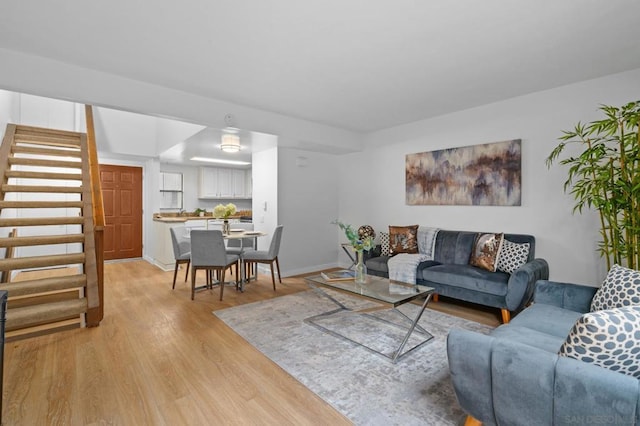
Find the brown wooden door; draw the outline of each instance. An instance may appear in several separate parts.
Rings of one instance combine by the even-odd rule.
[[[142,257],[142,168],[136,167],[109,165],[100,165],[100,178],[103,195],[105,216],[104,245],[104,259],[106,260]]]

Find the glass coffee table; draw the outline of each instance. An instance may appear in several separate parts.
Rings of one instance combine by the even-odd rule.
[[[336,309],[304,319],[306,322],[332,335],[349,341],[387,358],[394,363],[433,338],[431,334],[418,324],[421,317],[434,292],[434,288],[393,281],[386,278],[368,275],[366,284],[359,284],[352,280],[346,281],[327,281],[320,275],[305,277],[306,282],[316,293],[336,304]],[[325,290],[333,290],[364,299],[374,303],[364,303],[360,306],[348,306]],[[418,309],[416,314],[411,317],[396,308],[417,299],[424,299]],[[386,340],[387,345],[386,350],[376,346],[377,341]],[[389,330],[389,335],[377,336],[376,331]],[[346,332],[350,327],[355,331],[350,334]],[[333,328],[325,324],[332,321]],[[407,345],[411,338],[412,344]],[[409,347],[403,353],[405,346]]]

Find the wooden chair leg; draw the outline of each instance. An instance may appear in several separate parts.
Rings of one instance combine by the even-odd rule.
[[[186,269],[185,278],[185,282],[186,282],[188,277],[190,266],[190,260],[188,260]]]
[[[278,275],[279,279],[279,282],[282,283],[281,278],[281,276],[279,264],[278,258],[276,255],[275,261],[277,268]],[[275,289],[275,284],[274,286],[274,291]]]
[[[482,422],[469,415],[468,415],[465,421],[464,426],[482,426]]]
[[[191,282],[191,300],[194,300],[195,289],[196,271],[198,271],[194,268],[192,271]]]
[[[235,263],[235,270],[236,282],[236,286],[239,287],[239,282],[242,278],[239,274],[239,261]]]
[[[273,262],[271,262],[270,267],[272,279],[273,286],[274,292],[275,290],[275,284],[274,267]]]
[[[502,319],[503,324],[508,324],[510,321],[511,315],[509,310],[505,309],[501,309],[501,313]]]
[[[432,296],[431,302],[432,301],[437,303],[439,300],[437,292],[436,294],[435,292]]]
[[[220,299],[218,300],[222,301],[223,299],[223,293],[225,285],[224,283],[225,281],[225,274],[226,268],[222,267],[221,270],[220,277],[221,275],[220,286]]]
[[[175,284],[178,270],[179,266],[178,260],[177,262],[176,260],[174,272],[173,281],[172,289],[175,289]]]

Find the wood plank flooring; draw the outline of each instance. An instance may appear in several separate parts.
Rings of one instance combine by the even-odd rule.
[[[201,425],[224,424],[304,425],[351,424],[348,420],[237,335],[211,312],[216,310],[307,290],[302,277],[285,278],[273,293],[270,276],[261,276],[257,282],[249,284],[243,294],[231,287],[225,288],[224,301],[218,301],[219,289],[199,291],[191,302],[189,284],[184,282],[184,270],[179,272],[175,290],[171,290],[172,272],[164,272],[143,260],[105,264],[105,316],[100,327],[74,330],[5,343],[3,409],[3,425]],[[452,304],[442,301],[431,306],[436,309],[493,325],[498,323],[499,312]],[[198,283],[204,283],[204,273],[198,274]]]

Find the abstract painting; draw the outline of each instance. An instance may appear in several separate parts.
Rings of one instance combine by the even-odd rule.
[[[521,139],[514,140],[411,154],[406,155],[406,205],[454,205],[521,206]]]

